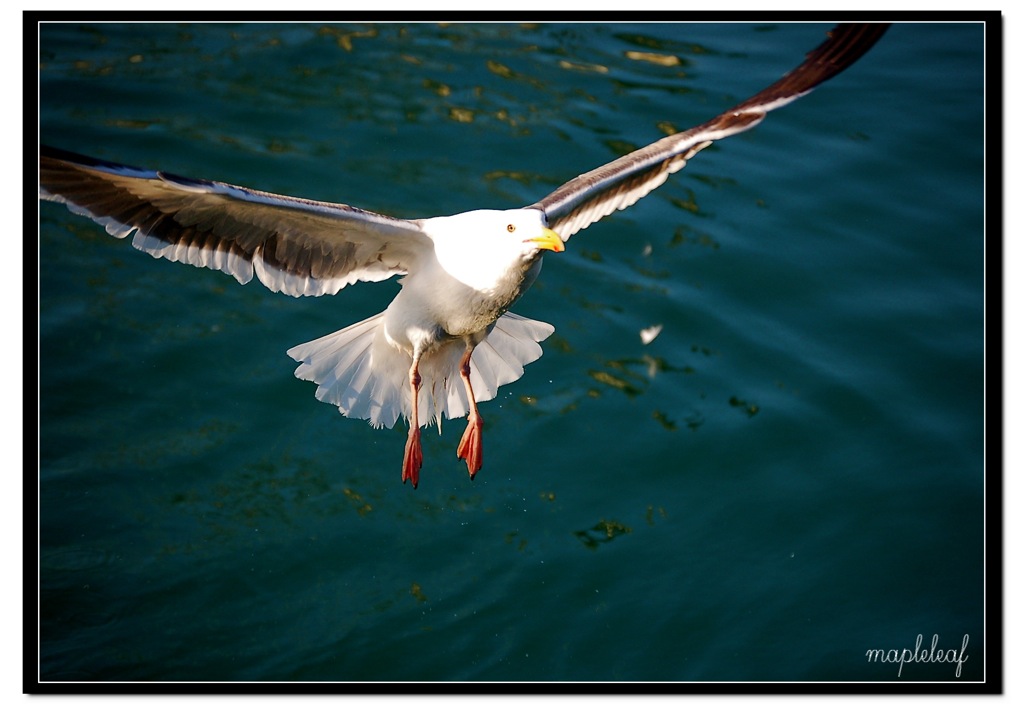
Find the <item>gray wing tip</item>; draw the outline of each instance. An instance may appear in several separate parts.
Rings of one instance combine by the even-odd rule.
[[[806,94],[819,85],[836,76],[855,63],[877,43],[890,27],[890,23],[842,23],[828,31],[826,40],[806,54],[804,61],[777,81],[723,114],[740,113],[753,110],[774,108]]]
[[[136,167],[102,160],[45,144],[39,144],[40,158],[61,162],[118,173],[129,173],[134,175],[155,173]]]

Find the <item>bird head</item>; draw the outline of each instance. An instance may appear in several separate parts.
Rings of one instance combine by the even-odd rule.
[[[516,211],[504,211],[498,212],[507,222],[504,228],[510,240],[519,242],[525,256],[534,256],[542,250],[549,250],[557,253],[565,251],[565,246],[560,236],[554,231],[545,225],[542,212],[531,209],[523,209]]]
[[[470,285],[489,285],[511,274],[520,274],[537,260],[544,251],[564,252],[564,243],[557,233],[546,226],[544,214],[537,209],[515,209],[511,210],[477,210],[451,216],[431,218],[422,222],[423,228],[433,241],[438,261],[447,272]]]

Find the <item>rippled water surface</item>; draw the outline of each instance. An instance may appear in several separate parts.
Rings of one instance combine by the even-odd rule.
[[[912,647],[918,634],[955,649],[969,636],[961,681],[984,677],[984,395],[983,28],[979,24],[898,25],[856,66],[754,129],[705,150],[654,195],[574,237],[515,309],[558,328],[526,375],[485,405],[485,468],[472,482],[454,455],[463,422],[424,432],[425,466],[416,492],[399,480],[404,430],[374,430],[315,400],[313,384],[295,379],[286,349],[378,313],[398,289],[394,281],[353,286],[332,297],[294,299],[212,272],[152,259],[56,204],[41,206],[40,679],[48,680],[897,680],[896,665],[867,661],[866,650]],[[120,162],[413,217],[531,204],[562,182],[633,148],[701,122],[778,78],[823,38],[827,24],[435,25],[70,24],[41,28],[41,138],[46,143]],[[898,679],[956,680],[949,664],[906,665]],[[662,332],[645,346],[639,331],[657,324]]]

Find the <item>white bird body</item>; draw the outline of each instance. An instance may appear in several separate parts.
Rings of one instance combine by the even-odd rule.
[[[375,426],[391,428],[400,416],[411,416],[411,398],[404,386],[415,355],[421,355],[419,368],[425,389],[419,393],[419,427],[468,414],[469,398],[461,381],[451,379],[468,345],[476,347],[491,338],[489,348],[474,353],[471,370],[473,388],[478,402],[493,398],[498,388],[523,375],[523,366],[542,356],[539,343],[554,331],[552,326],[505,312],[532,283],[540,269],[542,249],[522,236],[544,234],[541,212],[531,209],[501,211],[485,210],[423,220],[424,233],[433,240],[434,251],[425,251],[401,281],[402,289],[384,312],[358,324],[287,351],[289,355],[301,363],[295,375],[319,383],[318,399],[338,405],[344,415],[368,420]]]
[[[420,426],[468,414],[467,426],[457,451],[473,476],[482,466],[482,421],[476,403],[494,398],[499,387],[519,379],[526,365],[542,356],[539,343],[552,334],[553,326],[506,312],[537,278],[544,251],[564,251],[564,240],[610,213],[635,204],[710,143],[754,127],[769,112],[804,95],[857,60],[883,35],[886,25],[839,25],[796,69],[742,103],[696,127],[662,139],[570,180],[528,208],[477,211],[408,221],[344,205],[272,194],[216,181],[198,180],[120,165],[48,147],[40,148],[40,194],[102,224],[111,235],[122,238],[134,233],[132,245],[155,256],[224,272],[247,284],[254,276],[271,290],[294,296],[332,294],[357,281],[379,281],[400,274],[401,290],[383,313],[287,351],[299,364],[295,376],[317,383],[317,399],[336,405],[343,414],[388,428],[404,417],[410,423],[401,478],[417,485],[421,463]]]

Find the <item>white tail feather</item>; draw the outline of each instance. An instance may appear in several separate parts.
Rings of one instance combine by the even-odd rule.
[[[352,418],[369,420],[374,427],[392,427],[400,417],[408,418],[412,413],[408,375],[412,362],[410,355],[390,345],[384,335],[382,313],[331,334],[292,348],[286,353],[301,364],[295,371],[296,377],[318,383],[316,398],[324,402],[337,405],[342,414]],[[521,378],[525,366],[543,355],[539,343],[553,333],[554,328],[547,324],[507,312],[499,319],[486,339],[475,348],[470,365],[472,386],[477,403],[496,397],[498,388]],[[468,414],[469,401],[457,369],[465,347],[461,340],[443,344],[420,360],[421,380],[419,412],[421,427],[437,420],[439,428],[443,417],[454,418]]]

